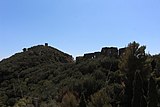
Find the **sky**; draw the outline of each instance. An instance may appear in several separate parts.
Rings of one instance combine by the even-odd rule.
[[[115,46],[119,48],[127,46],[131,42],[135,41],[143,45],[147,45],[146,53],[155,54],[160,53],[159,39],[160,35],[160,0],[0,0],[0,59],[6,58],[18,52],[21,52],[24,47],[28,48],[35,45],[40,45],[46,43],[50,45],[74,56],[75,57],[90,52],[100,51],[102,47]]]

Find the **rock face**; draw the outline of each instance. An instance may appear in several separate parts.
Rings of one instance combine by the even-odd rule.
[[[115,58],[119,57],[125,53],[126,48],[122,48],[118,49],[117,47],[105,47],[101,49],[101,52],[87,53],[83,55],[85,56],[82,56],[76,57],[76,62],[80,62],[84,60],[91,59],[93,59],[103,57],[117,57]]]

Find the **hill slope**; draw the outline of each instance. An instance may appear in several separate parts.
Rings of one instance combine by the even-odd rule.
[[[40,45],[32,47],[28,49],[24,49],[24,52],[18,53],[9,58],[4,60],[0,62],[0,107],[66,107],[103,107],[101,106],[110,107],[114,107],[118,106],[123,107],[130,107],[133,103],[129,101],[134,101],[134,105],[137,105],[141,103],[145,107],[148,101],[150,105],[158,105],[160,101],[155,99],[160,99],[160,59],[160,55],[152,56],[144,54],[145,47],[141,46],[134,42],[128,46],[123,53],[117,56],[117,48],[105,48],[106,52],[102,54],[98,52],[86,54],[82,57],[78,57],[76,62],[74,62],[71,56],[52,47]],[[144,97],[140,103],[136,102],[136,98],[140,98]],[[152,77],[151,80],[147,77]],[[140,91],[133,91],[137,89]],[[150,88],[148,89],[149,84]],[[134,77],[134,73],[136,74]],[[154,91],[152,95],[152,91]],[[146,93],[150,93],[149,95]]]
[[[26,90],[27,87],[24,87],[20,89],[19,84],[20,86],[21,82],[28,78],[27,82],[32,84],[44,79],[45,79],[48,74],[48,70],[50,69],[50,65],[52,65],[52,68],[63,65],[63,64],[72,63],[73,63],[73,59],[72,56],[67,54],[52,47],[48,46],[38,45],[24,50],[24,52],[18,53],[17,53],[9,58],[5,59],[0,62],[0,97],[0,105],[1,103],[3,104],[4,103],[7,105],[13,105],[19,97],[22,97],[22,93],[26,93],[23,91],[24,92],[20,92],[20,90]],[[7,99],[3,98],[5,95]],[[2,103],[1,101],[3,101],[3,103]]]

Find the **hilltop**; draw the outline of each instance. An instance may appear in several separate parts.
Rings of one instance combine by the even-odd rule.
[[[2,62],[14,60],[15,61],[24,61],[22,60],[26,61],[35,60],[33,59],[39,60],[36,62],[42,63],[46,63],[44,62],[49,63],[60,62],[64,63],[73,62],[73,60],[72,56],[61,51],[53,47],[47,45],[49,44],[45,43],[47,44],[43,45],[34,46],[30,48],[23,48],[23,52],[17,53],[9,58],[2,61]],[[33,63],[35,62],[33,61],[32,61]]]

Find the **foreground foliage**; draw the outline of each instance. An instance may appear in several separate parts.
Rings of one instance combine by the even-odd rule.
[[[30,48],[21,53],[16,54],[9,58],[5,59],[0,62],[0,107],[118,107],[158,107],[160,104],[160,55],[156,55],[152,56],[145,53],[145,46],[140,46],[138,43],[134,42],[129,44],[126,48],[125,53],[118,57],[109,56],[105,56],[97,58],[91,59],[82,60],[81,62],[75,62],[71,56],[56,49],[48,46],[43,46],[41,45]]]

